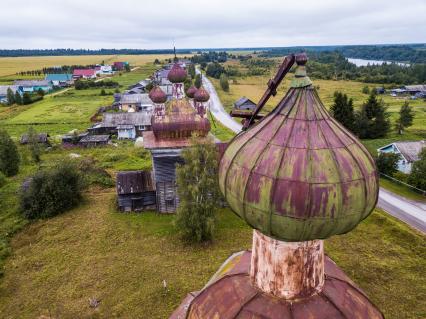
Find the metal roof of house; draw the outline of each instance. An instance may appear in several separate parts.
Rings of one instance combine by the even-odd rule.
[[[68,81],[72,80],[72,74],[48,74],[45,76],[45,80],[50,81]]]
[[[117,130],[130,130],[135,128],[135,126],[133,125],[118,125],[117,128]]]
[[[406,88],[404,89],[411,91],[425,91],[426,93],[426,85],[408,85],[404,87]]]
[[[151,120],[152,112],[141,111],[143,112],[127,113],[129,112],[117,113],[104,113],[103,118],[102,127],[116,127],[120,125],[132,125],[136,126],[147,125],[151,125]]]
[[[51,82],[47,80],[15,80],[14,83],[17,86],[25,87],[42,86],[51,86]]]
[[[110,136],[108,135],[85,135],[79,142],[79,143],[83,143],[98,142],[108,142],[110,138]]]
[[[234,107],[240,108],[239,107],[242,105],[248,102],[250,104],[254,106],[256,106],[256,103],[255,103],[251,100],[248,98],[244,96],[243,96],[234,103]]]
[[[0,85],[0,96],[5,96],[7,95],[7,91],[9,87],[13,92],[14,94],[17,91],[18,87],[19,86],[13,85]]]
[[[422,150],[422,149],[426,147],[426,140],[421,140],[423,141],[409,141],[395,142],[382,147],[377,150],[380,151],[392,145],[393,145],[398,149],[401,154],[407,161],[412,162],[419,160],[419,155]]]
[[[142,93],[144,94],[123,94],[121,97],[121,98],[120,102],[126,104],[138,104],[149,105],[153,105],[153,103],[148,94],[146,93]]]
[[[118,195],[132,194],[155,190],[155,184],[154,184],[151,171],[124,171],[117,173],[117,180],[116,187]]]
[[[74,69],[73,74],[75,76],[94,76],[96,72],[94,69]]]

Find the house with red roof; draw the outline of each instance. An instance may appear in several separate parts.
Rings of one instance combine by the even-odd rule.
[[[94,69],[74,69],[73,74],[73,79],[81,79],[79,78],[88,79],[92,79],[96,78],[96,70]]]

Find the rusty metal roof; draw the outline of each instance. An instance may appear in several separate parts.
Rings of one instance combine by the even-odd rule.
[[[167,76],[168,80],[173,83],[180,83],[184,82],[187,76],[187,73],[185,69],[181,67],[182,66],[178,63],[175,63],[169,72]]]
[[[194,133],[200,136],[206,136],[210,130],[210,123],[208,119],[201,117],[186,99],[175,99],[166,105],[166,111],[164,116],[154,116],[152,119],[152,129],[156,137],[160,139],[174,139],[187,138],[191,137]]]
[[[174,138],[157,138],[152,131],[143,131],[143,144],[144,148],[149,149],[162,149],[179,148],[183,148],[188,147],[192,145],[192,141],[190,137]],[[204,137],[198,137],[197,140],[201,142],[205,141],[209,138],[211,138],[210,134]]]
[[[194,98],[194,95],[197,91],[198,90],[195,86],[191,86],[186,92],[187,97],[192,98]]]
[[[360,288],[356,286],[330,258],[326,256],[325,261],[325,284],[321,292],[308,298],[297,300],[288,300],[276,298],[266,294],[255,288],[250,281],[249,272],[251,252],[245,251],[234,255],[228,259],[207,285],[200,291],[189,294],[169,319],[202,319],[209,318],[232,319],[236,318],[265,319],[346,319],[350,318],[359,319],[384,319],[383,315],[368,298]]]
[[[151,171],[123,171],[117,173],[117,182],[116,184],[117,194],[122,195],[129,194],[133,194],[140,193],[148,191],[155,191],[155,184],[154,184]]]
[[[378,195],[378,178],[374,162],[369,153],[359,140],[328,114],[303,67],[296,71],[296,76],[289,91],[275,109],[255,125],[235,137],[230,143],[221,161],[219,171],[219,182],[221,190],[233,211],[251,226],[269,236],[284,241],[301,241],[327,238],[333,235],[345,233],[355,228],[358,223],[369,215],[375,206]]]
[[[167,100],[167,96],[165,92],[158,86],[156,86],[149,92],[149,96],[151,100],[155,103],[162,104],[166,102]]]

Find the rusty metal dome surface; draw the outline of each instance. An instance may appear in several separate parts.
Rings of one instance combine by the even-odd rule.
[[[378,195],[378,179],[374,161],[363,145],[328,113],[303,68],[296,71],[296,76],[288,93],[273,111],[251,128],[235,137],[228,146],[220,163],[219,174],[219,183],[221,190],[233,211],[254,228],[271,237],[284,241],[302,241],[327,238],[333,235],[345,233],[355,228],[357,224],[369,215],[375,206]]]
[[[187,97],[192,98],[194,98],[194,96],[198,89],[194,86],[191,86],[186,92]]]
[[[167,96],[165,92],[158,86],[156,86],[150,91],[149,96],[152,101],[157,104],[162,104],[166,102],[167,100]]]
[[[355,318],[360,319],[384,319],[383,315],[368,298],[361,289],[356,286],[330,258],[325,257],[325,283],[321,292],[310,297],[298,300],[289,300],[276,298],[262,292],[253,286],[250,280],[249,272],[251,253],[247,251],[236,254],[226,261],[219,271],[200,292],[191,293],[185,299],[177,310],[171,315],[170,319],[193,319],[210,318],[233,319],[239,318],[262,319],[328,319],[332,318],[339,319]]]
[[[205,87],[200,87],[200,89],[198,89],[194,95],[194,100],[197,102],[206,102],[210,99],[210,95],[209,94],[204,88]]]
[[[169,72],[167,78],[168,76],[168,80],[173,83],[181,83],[185,81],[187,77],[187,73],[185,69],[184,69],[177,63],[175,63]]]
[[[210,123],[208,119],[201,117],[186,99],[175,99],[166,105],[166,115],[161,117],[154,116],[152,119],[152,129],[156,138],[175,138],[190,137],[194,134],[196,134],[203,137],[207,135],[210,130]]]

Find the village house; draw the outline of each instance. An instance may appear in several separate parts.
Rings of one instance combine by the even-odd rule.
[[[14,85],[18,87],[18,91],[22,94],[27,93],[33,93],[42,90],[45,92],[50,92],[53,88],[52,82],[51,81],[43,80],[14,80]]]
[[[0,85],[0,103],[8,103],[7,96],[7,92],[9,88],[11,89],[14,94],[15,94],[18,89],[18,86],[14,85]]]
[[[120,138],[127,138],[127,136],[133,136],[133,129],[129,129],[129,125],[133,127],[135,132],[134,137],[142,136],[142,132],[151,129],[151,120],[152,112],[141,111],[143,112],[127,113],[122,112],[116,113],[104,113],[102,122],[94,125],[90,128],[88,130],[90,134],[103,134],[118,135],[118,131],[120,127]]]
[[[112,66],[110,65],[97,65],[95,68],[96,75],[101,75],[99,76],[106,75],[112,75],[113,73]]]
[[[120,71],[125,70],[126,66],[129,66],[129,63],[127,62],[114,62],[112,67],[114,71]]]
[[[147,93],[142,93],[144,94],[122,94],[118,103],[119,103],[119,107],[122,111],[127,112],[153,111],[152,110],[153,106],[153,102],[152,101]]]
[[[120,211],[128,212],[133,211],[139,211],[147,209],[155,209],[156,199],[156,195],[155,184],[154,184],[151,171],[124,171],[117,173],[116,190],[117,188],[117,203]]]
[[[96,77],[96,73],[95,69],[74,69],[73,74],[73,79],[95,79]]]
[[[254,110],[256,107],[256,103],[255,103],[251,100],[249,98],[242,96],[244,97],[242,97],[234,103],[234,108],[235,110],[239,110],[254,111]]]
[[[426,140],[420,141],[407,141],[395,142],[382,147],[377,150],[378,154],[385,153],[392,153],[400,155],[400,159],[398,162],[398,170],[406,174],[410,174],[413,162],[418,161],[419,159],[419,155],[422,149],[426,147]]]
[[[46,81],[50,81],[54,87],[65,87],[69,86],[73,84],[73,78],[72,74],[48,74],[44,77]]]

